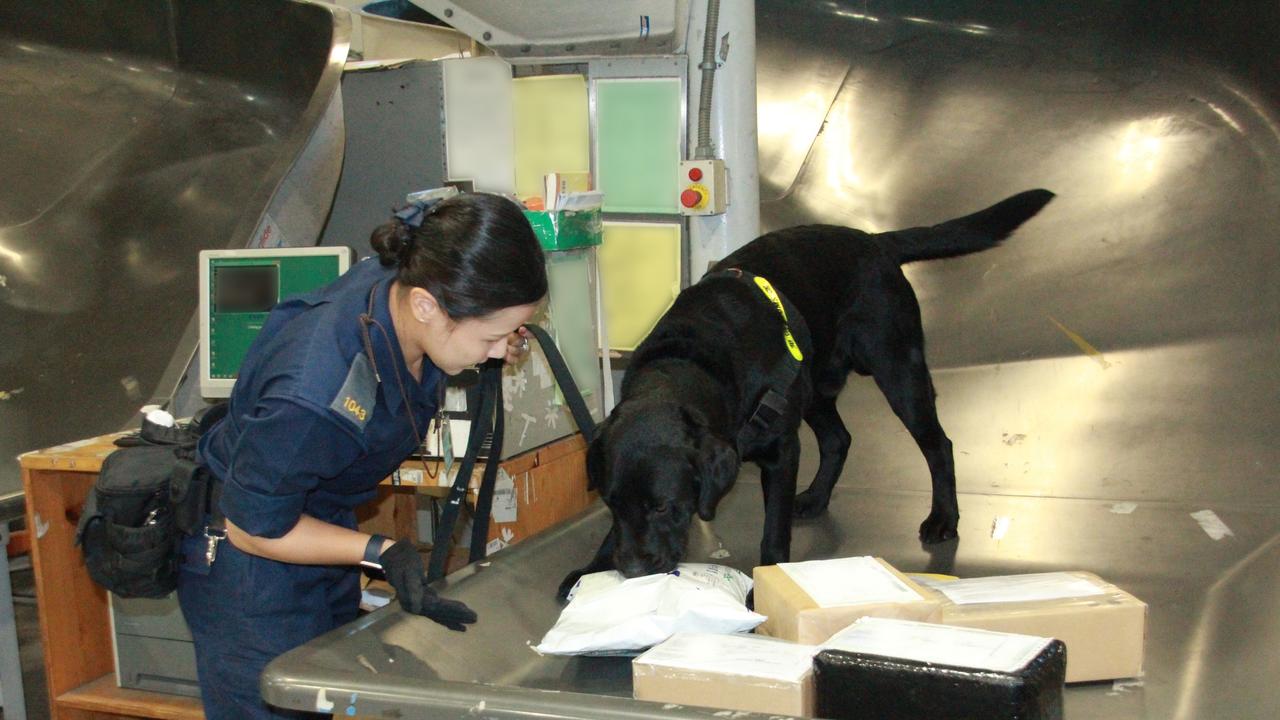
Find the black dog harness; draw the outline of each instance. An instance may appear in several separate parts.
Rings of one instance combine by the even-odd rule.
[[[812,342],[805,320],[796,308],[763,277],[735,268],[729,268],[705,275],[700,282],[721,278],[733,278],[746,283],[760,292],[778,312],[783,321],[783,340],[788,350],[787,361],[778,365],[770,374],[765,385],[766,389],[735,439],[740,454],[762,437],[768,435],[778,420],[785,414],[788,407],[787,392],[796,379],[802,367],[806,355],[812,353]]]

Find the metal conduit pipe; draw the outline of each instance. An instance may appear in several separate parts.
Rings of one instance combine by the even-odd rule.
[[[698,65],[702,72],[698,117],[698,142],[695,152],[695,159],[712,159],[715,155],[711,139],[711,118],[714,77],[717,66],[715,58],[715,40],[717,35],[718,19],[720,4],[719,0],[708,0],[704,37],[702,62]]]

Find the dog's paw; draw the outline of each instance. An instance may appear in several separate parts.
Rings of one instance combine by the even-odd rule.
[[[958,537],[957,527],[958,523],[958,516],[951,514],[934,511],[920,524],[919,535],[921,541],[926,544],[933,544],[943,542]]]
[[[557,599],[562,602],[566,601],[569,593],[573,588],[581,577],[586,574],[584,570],[575,570],[567,575],[561,583],[557,592]]]
[[[813,519],[825,512],[830,498],[820,496],[810,488],[796,495],[793,506],[792,514],[795,519]]]

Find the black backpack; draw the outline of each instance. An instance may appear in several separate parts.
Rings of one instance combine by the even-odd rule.
[[[78,524],[76,542],[81,546],[89,575],[97,584],[122,597],[164,598],[176,588],[180,545],[183,534],[194,534],[202,528],[212,486],[210,474],[194,462],[194,450],[200,435],[224,415],[227,407],[223,404],[212,407],[185,426],[166,427],[144,420],[141,432],[115,441],[121,447],[105,458],[98,478],[88,496]]]

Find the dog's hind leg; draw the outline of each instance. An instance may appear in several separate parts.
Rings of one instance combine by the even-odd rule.
[[[873,377],[888,400],[892,408],[915,440],[927,462],[932,478],[932,509],[918,531],[924,543],[935,543],[956,537],[959,514],[956,492],[952,444],[940,425],[936,412],[934,387],[920,345],[913,344],[896,352],[881,355],[870,362]]]
[[[792,516],[800,454],[799,440],[796,432],[791,430],[778,440],[778,451],[772,459],[757,461],[761,471],[761,479],[765,507],[764,532],[761,544],[761,565],[770,565],[790,561],[790,552]]]
[[[810,486],[796,497],[793,511],[795,517],[805,519],[817,517],[826,510],[834,487],[842,472],[851,442],[851,437],[838,412],[834,397],[817,396],[814,400],[804,418],[815,434],[820,452],[820,462],[818,470]]]

